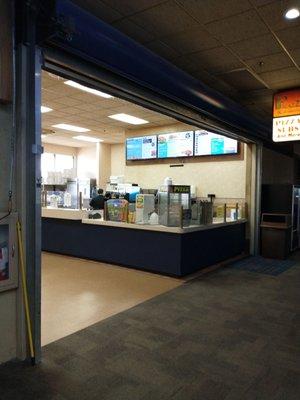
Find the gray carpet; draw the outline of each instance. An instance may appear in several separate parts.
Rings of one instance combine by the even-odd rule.
[[[33,368],[22,364],[8,363],[0,368],[0,399],[82,400],[166,400],[298,400],[300,396],[300,325],[299,294],[300,262],[296,266],[276,277],[227,268],[217,271],[153,299],[45,347],[43,353],[44,359],[42,364]]]

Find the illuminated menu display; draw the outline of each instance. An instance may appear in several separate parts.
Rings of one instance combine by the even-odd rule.
[[[127,160],[135,160],[152,159],[156,158],[157,154],[157,138],[156,134],[151,136],[140,137],[128,138],[126,141],[126,156]]]
[[[162,134],[158,135],[158,158],[165,158],[186,157],[193,156],[193,144],[194,138],[193,131],[188,131],[184,132],[178,132],[166,134]]]
[[[237,140],[233,139],[217,134],[203,130],[195,131],[195,147],[194,154],[195,156],[214,155],[236,154],[238,151],[238,144]]]

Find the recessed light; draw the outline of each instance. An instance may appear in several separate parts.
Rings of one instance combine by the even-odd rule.
[[[139,125],[149,123],[149,121],[139,118],[123,113],[119,113],[121,114],[110,115],[109,118],[110,118],[127,123],[135,125]]]
[[[69,81],[64,81],[64,85],[65,84],[83,91],[99,96],[105,98],[112,98],[113,96],[95,89],[93,89],[89,87],[87,87],[76,82],[71,80],[67,80]]]
[[[299,9],[295,8],[292,8],[288,10],[285,14],[285,18],[290,19],[295,19],[299,17],[300,16],[300,12]]]
[[[54,110],[50,108],[45,106],[41,106],[41,113],[45,113],[53,111]]]
[[[98,138],[90,137],[91,136],[77,135],[79,136],[74,136],[73,139],[89,142],[95,143],[100,142],[104,141],[103,140]]]
[[[76,126],[75,126],[68,124],[61,123],[61,124],[52,125],[52,127],[75,132],[87,132],[91,130],[89,129],[80,127]]]

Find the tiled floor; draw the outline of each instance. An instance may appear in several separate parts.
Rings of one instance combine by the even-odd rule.
[[[97,262],[43,252],[42,262],[42,345],[50,343],[102,320],[134,306],[151,298],[181,285],[183,280]]]
[[[228,268],[217,271],[181,286],[45,347],[43,352],[44,360],[42,364],[33,368],[25,365],[11,363],[0,367],[0,400],[51,400],[223,400],[298,400],[300,396],[300,322],[299,297],[300,261],[294,267],[276,277]]]

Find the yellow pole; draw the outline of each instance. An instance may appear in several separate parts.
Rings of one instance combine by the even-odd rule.
[[[22,241],[21,225],[19,221],[17,221],[17,226],[18,242],[19,252],[20,264],[22,283],[22,287],[24,303],[26,320],[28,336],[30,353],[31,359],[32,364],[35,364],[35,359],[33,341],[31,322],[28,295],[26,276],[26,271],[24,259],[23,240]]]

